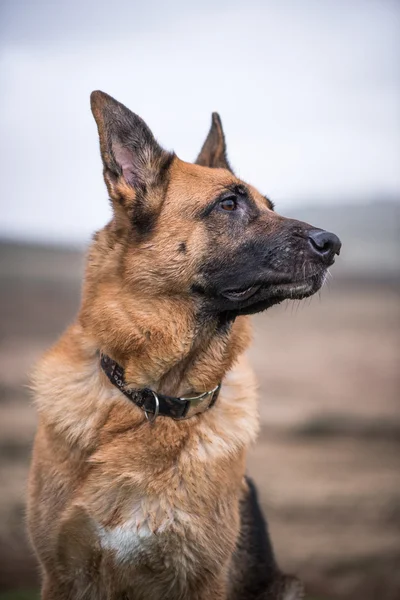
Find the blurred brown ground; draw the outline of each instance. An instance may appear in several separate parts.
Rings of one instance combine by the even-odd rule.
[[[398,600],[400,596],[400,413],[399,335],[400,321],[399,287],[396,282],[365,279],[351,282],[338,278],[323,290],[320,297],[295,305],[289,303],[254,318],[255,341],[250,353],[260,384],[261,434],[249,457],[249,471],[257,482],[279,561],[285,570],[297,573],[306,582],[308,592],[326,598],[377,600]],[[0,589],[36,587],[38,571],[26,538],[24,522],[25,489],[30,450],[35,428],[35,415],[26,385],[28,371],[40,353],[50,345],[72,319],[78,307],[82,261],[80,253],[75,252],[0,244]]]

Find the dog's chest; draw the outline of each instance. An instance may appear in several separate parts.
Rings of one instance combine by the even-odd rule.
[[[232,512],[230,525],[223,534],[216,535],[216,530],[210,532],[208,523],[196,515],[175,507],[158,504],[154,498],[151,502],[143,500],[133,505],[130,517],[114,526],[106,526],[98,525],[98,534],[101,548],[112,558],[112,562],[118,571],[128,574],[137,567],[145,566],[149,568],[168,584],[178,580],[182,582],[197,579],[204,568],[211,572],[221,568],[210,555],[210,542],[219,557],[228,556],[237,534],[235,523],[235,511],[233,506],[230,507]],[[227,512],[225,507],[222,511]]]
[[[158,546],[165,545],[168,538],[173,539],[179,532],[183,532],[185,516],[183,512],[170,508],[166,510],[157,501],[144,498],[132,505],[131,509],[117,525],[98,525],[98,532],[101,546],[104,550],[111,551],[116,562],[121,564],[128,563],[142,562],[147,555],[152,557],[156,555]]]
[[[149,568],[163,577],[173,577],[183,581],[191,576],[196,581],[200,572],[216,573],[228,560],[234,549],[239,529],[239,499],[245,464],[245,450],[256,429],[256,415],[252,396],[242,403],[230,397],[228,388],[213,411],[204,415],[198,428],[194,428],[180,447],[176,440],[176,427],[164,422],[162,431],[140,444],[137,431],[129,431],[123,436],[107,439],[107,444],[99,450],[94,458],[102,492],[101,511],[90,512],[95,521],[99,545],[118,571],[128,573],[137,566]],[[163,469],[148,456],[168,457]],[[87,506],[94,506],[98,500],[88,493]],[[173,447],[174,454],[169,455],[169,444]]]

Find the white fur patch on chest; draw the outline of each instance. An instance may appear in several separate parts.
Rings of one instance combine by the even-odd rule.
[[[154,534],[146,524],[139,526],[132,520],[114,528],[98,526],[98,530],[101,546],[105,550],[113,552],[116,561],[122,563],[135,561],[135,558],[140,556],[148,547]]]
[[[113,527],[97,526],[101,547],[105,550],[111,551],[117,563],[134,563],[146,557],[155,557],[158,548],[165,548],[168,538],[176,533],[189,519],[188,515],[179,509],[162,509],[157,500],[150,501],[147,499],[135,504],[131,514],[127,520],[118,526]]]

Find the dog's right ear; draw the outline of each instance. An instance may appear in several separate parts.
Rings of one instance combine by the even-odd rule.
[[[112,97],[101,91],[94,91],[91,95],[91,108],[97,125],[100,141],[100,147],[104,168],[104,178],[111,197],[121,203],[128,197],[132,201],[139,191],[142,197],[149,189],[161,183],[174,155],[163,150],[157,142],[149,128],[142,119]]]
[[[227,158],[227,152],[224,132],[222,126],[221,118],[217,112],[213,112],[211,126],[208,135],[194,164],[214,168],[223,168],[232,171]]]

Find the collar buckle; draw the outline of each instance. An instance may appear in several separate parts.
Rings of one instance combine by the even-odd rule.
[[[155,406],[153,414],[144,407],[143,409],[145,414],[146,419],[149,423],[153,423],[156,419],[159,413],[159,399],[157,393],[152,390],[151,389],[151,393],[154,395]],[[148,415],[152,415],[151,417]]]

